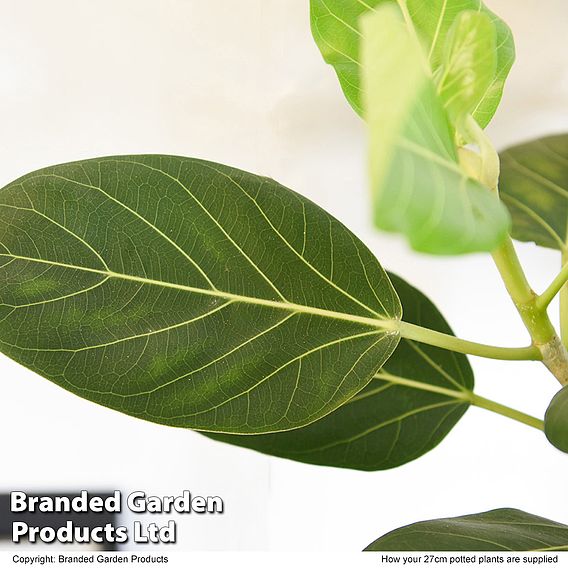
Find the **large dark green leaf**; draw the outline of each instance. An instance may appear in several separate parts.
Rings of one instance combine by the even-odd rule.
[[[384,5],[372,14],[366,16],[362,24],[362,73],[365,90],[364,100],[370,136],[370,163],[374,220],[381,229],[405,234],[415,250],[437,254],[460,254],[478,251],[492,251],[503,241],[510,226],[508,212],[493,192],[468,176],[460,166],[454,131],[432,79],[424,68],[420,46],[406,29],[403,19],[395,5]],[[444,95],[454,115],[464,117],[476,96],[456,87],[460,81],[467,83],[452,63],[448,75],[442,78]],[[451,58],[464,59],[463,54]]]
[[[548,439],[555,447],[568,454],[568,386],[560,390],[555,396],[548,407],[545,417],[545,432]]]
[[[544,138],[510,148],[501,154],[501,165],[500,188],[501,198],[508,207],[513,220],[512,234],[515,239],[523,241],[534,241],[537,245],[557,249],[568,255],[568,135],[564,134]]]
[[[568,526],[515,509],[499,509],[483,513],[458,517],[419,522],[393,531],[378,539],[365,549],[371,551],[545,551],[568,550]]]
[[[402,339],[394,354],[387,362],[374,381],[345,405],[326,417],[304,428],[288,432],[255,436],[209,435],[215,439],[274,455],[308,463],[365,470],[377,470],[395,467],[421,456],[436,446],[457,422],[468,407],[468,398],[473,388],[473,373],[465,356]],[[403,305],[404,320],[446,333],[451,333],[451,329],[435,306],[420,292],[394,275],[389,275]]]
[[[512,35],[507,25],[490,11],[478,0],[403,0],[397,3],[405,9],[408,30],[418,35],[424,47],[424,54],[429,63],[433,76],[442,76],[448,45],[448,37],[458,17],[465,11],[480,12],[491,20],[494,30],[495,65],[491,69],[490,80],[477,83],[483,85],[483,91],[477,97],[473,115],[482,127],[486,126],[494,115],[501,98],[504,84],[515,58],[515,53]],[[311,0],[311,25],[314,38],[326,62],[333,65],[347,99],[359,114],[363,114],[360,47],[361,34],[360,27],[361,16],[372,12],[386,4],[395,4],[390,0]],[[484,60],[488,53],[474,50],[473,55]],[[472,61],[462,59],[468,67]]]
[[[399,343],[391,324],[400,317],[400,303],[385,273],[368,249],[338,221],[304,198],[273,181],[214,163],[169,156],[125,156],[96,159],[47,168],[23,177],[0,191],[0,348],[5,354],[59,385],[83,397],[131,415],[169,425],[232,433],[272,432],[300,427],[326,415],[365,387]]]

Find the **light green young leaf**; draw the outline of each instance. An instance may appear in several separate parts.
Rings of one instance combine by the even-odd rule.
[[[533,241],[538,245],[559,250],[566,256],[568,252],[568,134],[562,134],[543,138],[513,147],[501,153],[501,173],[499,185],[501,198],[508,207],[513,220],[512,234],[515,239],[522,241]]]
[[[479,102],[473,111],[473,116],[483,128],[489,123],[500,102],[505,82],[515,58],[514,39],[508,26],[479,0],[398,0],[398,4],[404,11],[409,32],[419,37],[433,76],[439,76],[448,34],[458,16],[465,11],[479,12],[488,16],[492,21],[496,37],[496,66],[491,80],[486,86]],[[363,115],[363,101],[361,79],[361,40],[360,19],[362,15],[372,13],[385,4],[394,4],[393,0],[311,0],[311,25],[314,38],[326,62],[334,67],[348,101],[359,114]]]
[[[272,455],[306,463],[370,471],[383,470],[399,466],[423,455],[437,446],[467,410],[473,387],[473,374],[466,356],[402,339],[395,352],[370,384],[347,403],[321,420],[303,428],[281,433],[250,436],[207,434],[212,438]],[[453,333],[442,315],[427,297],[395,275],[388,274],[403,305],[405,321],[445,333]]]
[[[496,51],[496,65],[491,81],[487,85],[478,104],[472,114],[482,128],[490,122],[498,107],[501,99],[506,79],[515,60],[515,50],[513,37],[510,29],[507,24],[486,7],[481,0],[398,0],[401,5],[406,4],[409,16],[420,37],[425,39],[428,51],[428,56],[433,73],[437,75],[439,67],[443,64],[446,38],[457,17],[464,11],[475,11],[488,16],[492,22],[496,37],[495,47]],[[477,54],[482,56],[481,52]]]
[[[483,513],[451,518],[439,519],[415,523],[395,530],[378,539],[365,549],[369,551],[553,551],[568,550],[568,526],[515,509],[499,509]]]
[[[446,113],[435,91],[434,83],[427,72],[419,46],[408,31],[396,6],[388,4],[362,19],[362,59],[365,89],[365,104],[370,134],[370,158],[373,207],[376,225],[381,229],[405,234],[416,250],[438,254],[458,254],[477,251],[491,251],[499,245],[507,234],[509,218],[506,210],[493,193],[465,173],[460,167],[451,127]]]
[[[367,248],[339,222],[306,199],[271,180],[217,164],[173,156],[126,156],[96,159],[51,167],[30,174],[0,190],[0,351],[75,394],[130,415],[168,425],[220,432],[259,433],[298,428],[325,416],[364,388],[395,349],[399,338],[386,324],[401,317],[400,302],[385,272]]]
[[[480,12],[464,11],[457,16],[447,35],[446,44],[443,54],[443,62],[439,69],[439,77],[437,81],[438,92],[447,110],[453,124],[459,125],[467,115],[473,114],[490,87],[496,71],[497,61],[495,25],[487,14]]]

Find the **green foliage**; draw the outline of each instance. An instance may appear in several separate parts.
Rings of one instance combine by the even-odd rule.
[[[465,356],[402,339],[395,352],[370,384],[346,404],[324,418],[304,428],[276,434],[245,436],[208,434],[212,438],[265,453],[307,463],[372,471],[396,467],[421,456],[436,446],[457,422],[468,408],[468,399],[473,388],[473,373]],[[404,307],[404,320],[446,333],[452,333],[444,318],[427,297],[395,275],[388,274]]]
[[[478,0],[431,0],[426,3],[422,0],[399,0],[397,4],[405,14],[405,21],[409,32],[418,36],[433,77],[442,76],[444,65],[457,39],[454,33],[463,12],[473,11],[487,17],[491,21],[495,40],[492,54],[484,53],[480,48],[487,45],[486,30],[479,35],[485,38],[481,43],[469,44],[468,52],[478,60],[474,61],[468,57],[463,60],[466,68],[476,67],[487,64],[487,56],[496,62],[486,69],[492,69],[491,81],[484,80],[474,87],[476,91],[483,87],[483,91],[473,111],[473,115],[481,126],[485,127],[493,116],[500,102],[504,84],[515,58],[514,42],[509,27]],[[391,0],[311,0],[311,25],[314,38],[326,62],[334,67],[348,101],[359,114],[363,115],[363,100],[361,80],[361,16],[374,12],[383,5],[397,5]],[[486,29],[486,24],[480,26]]]
[[[367,248],[343,225],[308,200],[269,179],[210,162],[171,156],[118,156],[54,166],[29,174],[0,190],[0,351],[72,393],[127,414],[166,425],[196,429],[217,440],[305,463],[372,471],[396,467],[429,452],[446,436],[472,403],[544,431],[552,444],[568,453],[568,386],[550,403],[545,422],[473,393],[473,373],[463,353],[506,359],[541,360],[564,385],[568,379],[568,357],[546,312],[551,300],[561,294],[561,326],[568,339],[567,264],[540,297],[531,290],[507,233],[513,216],[513,236],[568,253],[568,135],[550,137],[513,148],[502,153],[501,202],[496,191],[500,161],[483,131],[495,113],[515,54],[510,28],[477,0],[310,0],[313,35],[326,61],[334,66],[348,101],[368,121],[374,222],[381,229],[404,234],[415,249],[439,255],[490,251],[533,342],[529,347],[501,348],[458,339],[430,300],[397,276],[387,274]],[[518,510],[502,509],[474,515],[427,521],[400,528],[378,539],[366,550],[568,550],[568,527]]]
[[[400,318],[401,306],[389,279],[369,250],[345,227],[310,201],[270,180],[209,162],[169,156],[125,156],[97,159],[46,168],[23,177],[0,191],[0,349],[8,356],[75,394],[128,414],[164,424],[213,431],[239,433],[273,432],[303,426],[329,413],[363,389],[394,350],[400,338],[386,324]]]
[[[311,0],[311,19],[313,35],[326,61],[334,66],[346,96],[357,112],[366,118],[370,131],[370,156],[374,222],[379,229],[405,234],[415,250],[435,254],[462,254],[496,249],[506,237],[510,221],[506,209],[460,161],[458,149],[466,142],[479,144],[479,134],[472,131],[469,116],[483,128],[489,123],[499,104],[505,81],[514,60],[514,45],[511,33],[507,25],[477,0],[435,0],[426,4],[421,0],[368,0]]]
[[[494,78],[497,65],[496,34],[495,27],[490,17],[482,12],[470,11],[463,11],[457,16],[448,33],[445,48],[442,55],[442,64],[439,69],[440,77],[436,80],[438,92],[454,124],[459,124],[481,104]]]
[[[513,221],[512,236],[519,241],[532,241],[541,246],[560,250],[564,253],[568,253],[568,134],[562,134],[544,138],[513,147],[501,153],[500,195],[503,201],[508,207]]]
[[[508,213],[494,193],[466,174],[460,165],[453,129],[433,81],[423,64],[420,44],[414,40],[396,6],[387,4],[364,18],[362,28],[362,62],[365,106],[370,135],[370,160],[374,218],[377,226],[381,229],[405,234],[415,250],[438,254],[456,254],[495,249],[505,238],[509,225]],[[457,85],[469,82],[465,79],[470,71],[461,69],[472,56],[451,54],[461,49],[455,34],[465,25],[473,25],[468,12],[465,19],[458,19],[452,38],[447,73],[442,76],[442,92],[456,117],[462,116],[475,101],[476,89],[458,90]]]
[[[547,410],[545,417],[545,433],[550,443],[563,452],[568,453],[568,386],[561,389],[552,400]]]
[[[515,509],[500,509],[478,514],[420,522],[390,532],[369,545],[365,550],[374,551],[543,551],[568,550],[568,526]]]

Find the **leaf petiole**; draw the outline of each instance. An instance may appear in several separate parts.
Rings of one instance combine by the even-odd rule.
[[[529,415],[517,410],[480,396],[472,392],[471,404],[517,421],[542,431],[544,431],[544,422],[537,418]]]
[[[446,349],[460,353],[493,359],[514,361],[529,360],[537,361],[543,359],[538,347],[532,346],[516,348],[491,346],[465,340],[406,322],[400,321],[396,326],[401,336],[407,339]]]
[[[560,272],[547,289],[537,298],[536,303],[538,309],[545,310],[556,296],[556,295],[560,293],[568,281],[568,262],[565,262]]]
[[[480,396],[467,389],[457,390],[444,388],[436,385],[428,384],[402,377],[396,376],[384,371],[380,371],[374,378],[378,380],[384,380],[394,384],[435,393],[466,402],[472,405],[501,415],[544,432],[544,422],[537,418],[489,399]]]

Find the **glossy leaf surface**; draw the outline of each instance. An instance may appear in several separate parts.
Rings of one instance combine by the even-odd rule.
[[[369,545],[365,550],[374,551],[543,551],[568,550],[568,526],[515,509],[499,509],[483,513],[458,517],[419,522],[390,532]]]
[[[501,173],[499,186],[502,200],[508,207],[513,220],[512,236],[521,241],[533,241],[538,245],[559,250],[568,254],[568,135],[564,134],[544,138],[516,146],[501,153]]]
[[[494,250],[506,236],[510,224],[507,210],[490,190],[466,175],[460,166],[452,127],[432,80],[422,65],[420,47],[407,30],[403,19],[395,5],[390,4],[365,17],[362,26],[362,43],[363,81],[366,86],[364,99],[370,135],[370,160],[374,223],[381,229],[405,234],[415,250],[437,254],[457,254]],[[455,99],[455,109],[464,105]]]
[[[568,453],[568,387],[564,387],[555,395],[548,408],[545,417],[545,433],[550,443],[563,452]]]
[[[428,452],[440,442],[457,422],[468,407],[467,397],[473,388],[473,373],[465,356],[437,348],[402,339],[393,356],[389,359],[375,379],[349,402],[323,419],[301,429],[276,434],[249,436],[209,435],[215,439],[273,455],[307,463],[364,470],[378,470],[396,467]],[[395,275],[389,275],[403,304],[404,320],[446,333],[451,333],[451,329],[435,306],[420,292]]]
[[[75,394],[133,416],[165,424],[213,431],[246,433],[271,432],[300,427],[326,415],[364,388],[397,346],[398,335],[384,326],[400,317],[400,303],[385,272],[367,248],[340,223],[311,202],[271,180],[217,164],[172,156],[124,156],[97,159],[51,167],[29,174],[0,190],[0,348],[5,354]]]
[[[514,42],[510,30],[506,24],[477,0],[401,0],[398,5],[404,7],[408,31],[417,35],[424,48],[424,55],[434,76],[439,76],[442,67],[449,33],[459,15],[465,11],[480,12],[489,17],[493,25],[495,36],[495,64],[490,82],[483,82],[484,90],[473,111],[473,115],[481,126],[485,127],[493,116],[500,102],[504,84],[515,58]],[[314,38],[326,62],[334,67],[348,101],[359,114],[363,115],[363,90],[361,82],[361,16],[371,13],[386,4],[395,4],[390,0],[311,0],[311,25]]]

